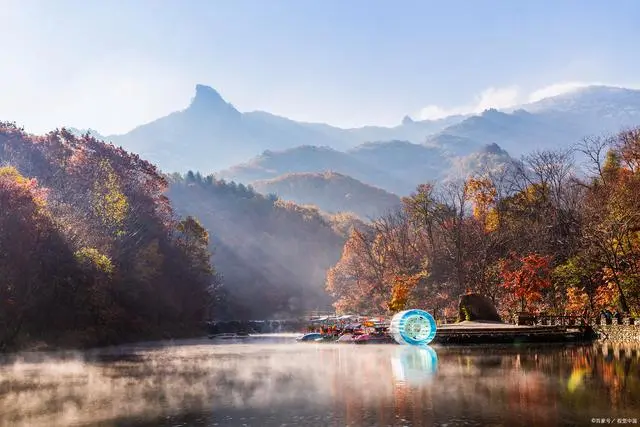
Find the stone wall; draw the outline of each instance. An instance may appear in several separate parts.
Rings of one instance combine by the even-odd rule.
[[[582,327],[591,326],[599,339],[620,342],[640,342],[640,319],[626,316],[602,316],[598,319],[593,319],[589,320],[576,316],[551,316],[539,315],[534,317],[533,324],[540,326],[553,326]],[[519,321],[518,324],[524,324]]]
[[[601,340],[618,341],[636,341],[640,342],[640,319],[636,319],[628,317],[607,319],[606,317],[602,316],[598,325],[594,325],[594,329]]]
[[[611,324],[609,325],[597,325],[594,329],[598,334],[600,339],[604,339],[612,341],[636,341],[640,342],[640,324],[627,325]]]

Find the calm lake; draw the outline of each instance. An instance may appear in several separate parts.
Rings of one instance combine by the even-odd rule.
[[[80,353],[28,353],[6,356],[0,364],[0,426],[7,426],[236,426],[523,426],[619,424],[640,424],[640,345],[593,344],[585,346],[428,347],[422,348],[394,345],[367,345],[296,343],[293,335],[254,336],[239,342],[216,342],[208,339],[134,345]]]

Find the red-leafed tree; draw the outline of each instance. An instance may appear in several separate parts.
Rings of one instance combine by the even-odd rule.
[[[538,308],[537,305],[542,299],[542,291],[551,286],[551,271],[550,267],[551,257],[537,254],[531,254],[521,257],[512,254],[508,259],[503,261],[501,270],[502,284],[510,296],[507,303],[511,309],[516,309],[522,311],[534,311]]]

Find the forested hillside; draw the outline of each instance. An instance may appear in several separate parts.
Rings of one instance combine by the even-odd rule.
[[[507,320],[518,311],[546,312],[552,314],[597,315],[601,309],[640,314],[640,163],[640,128],[619,133],[615,138],[588,138],[574,150],[538,151],[524,157],[522,161],[507,163],[499,170],[444,185],[422,185],[410,196],[403,199],[403,208],[367,226],[354,230],[346,244],[340,261],[328,272],[327,289],[337,299],[336,306],[340,311],[373,312],[397,311],[407,307],[423,307],[446,316],[456,315],[458,295],[470,290],[492,298]],[[590,171],[588,175],[579,172],[573,157],[578,154],[590,162],[580,166]]]
[[[405,181],[390,174],[385,164],[377,160],[373,162],[362,161],[351,154],[339,151],[328,147],[310,146],[306,145],[281,151],[275,151],[267,150],[249,161],[219,172],[215,174],[217,178],[251,185],[254,181],[276,178],[283,175],[293,173],[322,173],[331,171],[346,175],[365,183],[381,188],[396,194],[404,194],[415,185],[410,181]]]
[[[203,225],[211,234],[211,247],[220,273],[226,294],[224,317],[235,319],[285,318],[301,314],[306,310],[331,308],[331,301],[324,289],[326,271],[339,260],[342,247],[353,225],[361,223],[350,214],[329,216],[322,213],[316,208],[283,201],[272,195],[265,196],[255,192],[251,187],[215,179],[211,176],[203,177],[199,174],[189,173],[185,176],[172,175],[168,195],[177,211],[184,215],[195,215],[201,220]]]
[[[31,136],[11,123],[0,123],[0,349],[38,342],[56,345],[84,346],[115,343],[134,339],[191,334],[201,330],[201,321],[211,314],[216,285],[215,274],[211,267],[207,233],[194,218],[177,218],[164,192],[168,183],[154,166],[136,156],[87,136],[77,137],[65,130],[57,130],[43,136]]]
[[[329,213],[350,212],[357,214],[362,219],[376,218],[400,206],[400,198],[382,189],[368,185],[348,176],[333,172],[324,173],[300,173],[288,174],[269,180],[255,181],[252,185],[257,191],[263,194],[276,194],[279,198],[296,202],[303,205],[310,204],[318,206],[322,210]]]

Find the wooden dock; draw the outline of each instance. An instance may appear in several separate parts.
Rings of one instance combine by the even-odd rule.
[[[459,323],[443,325],[438,327],[433,343],[444,344],[478,344],[501,343],[543,343],[566,342],[588,342],[596,338],[591,326],[528,326],[507,324],[496,322],[483,322],[465,321]]]

